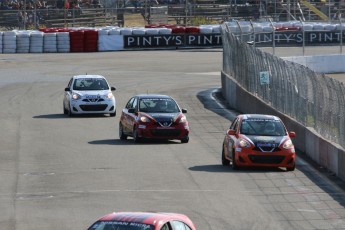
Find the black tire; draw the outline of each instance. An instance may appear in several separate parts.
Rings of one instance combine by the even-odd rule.
[[[115,117],[116,115],[116,109],[114,113],[110,113],[110,115],[109,113],[110,117]]]
[[[63,114],[66,115],[68,114],[68,112],[66,108],[65,107],[64,102],[63,104]]]
[[[229,166],[230,164],[230,160],[226,159],[225,157],[224,146],[222,149],[222,165],[225,166]]]
[[[286,167],[286,171],[294,171],[295,169],[295,161],[292,167]]]
[[[235,154],[233,149],[232,151],[232,167],[234,170],[238,170],[239,168],[239,167],[236,162],[235,158]]]
[[[189,136],[186,137],[182,139],[181,138],[181,143],[188,143],[189,141]]]
[[[67,115],[71,117],[73,116],[73,112],[71,111],[71,107],[69,104],[69,109],[67,111]]]
[[[127,135],[125,135],[123,131],[123,127],[120,121],[119,126],[119,138],[122,140],[126,140],[127,139]]]
[[[140,143],[141,141],[141,139],[138,135],[138,131],[136,127],[135,127],[133,131],[133,139],[135,143]]]

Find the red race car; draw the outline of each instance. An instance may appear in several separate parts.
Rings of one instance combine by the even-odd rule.
[[[88,230],[182,230],[196,230],[196,228],[190,219],[186,215],[174,213],[163,213],[141,212],[114,212],[102,217],[89,227]]]
[[[296,137],[295,132],[288,132],[281,119],[276,116],[257,114],[243,114],[238,116],[232,123],[224,139],[222,149],[222,165],[230,165],[231,161],[234,169],[244,166],[254,166],[277,167],[285,167],[287,171],[293,171],[295,168],[296,155],[294,146],[290,138]]]
[[[128,136],[132,136],[135,142],[139,142],[143,139],[147,138],[152,139],[172,139],[179,140],[183,143],[187,143],[189,140],[189,127],[188,122],[184,114],[187,113],[187,109],[181,109],[173,98],[166,95],[147,94],[143,95],[136,95],[129,100],[122,112],[119,124],[119,135],[120,139],[125,140]]]

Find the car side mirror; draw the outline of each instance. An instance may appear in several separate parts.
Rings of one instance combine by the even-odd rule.
[[[65,91],[71,91],[70,88],[65,88]]]
[[[187,113],[187,109],[182,109],[182,113]]]
[[[236,131],[232,129],[229,129],[227,132],[228,135],[235,135],[236,133]]]
[[[135,108],[130,108],[129,110],[128,108],[128,113],[135,113]]]
[[[295,138],[296,136],[295,132],[289,132],[289,137],[291,138]]]
[[[115,87],[111,87],[111,91],[115,91],[117,89]]]

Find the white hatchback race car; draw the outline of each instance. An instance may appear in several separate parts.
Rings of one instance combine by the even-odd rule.
[[[64,114],[71,116],[75,114],[108,114],[111,116],[116,116],[116,101],[112,91],[115,91],[115,87],[110,87],[107,81],[104,76],[98,75],[78,75],[71,78],[65,91],[63,102],[63,110]]]

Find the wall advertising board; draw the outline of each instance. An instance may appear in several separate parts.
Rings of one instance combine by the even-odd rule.
[[[218,47],[222,46],[221,34],[171,34],[167,35],[124,35],[124,48],[157,48],[180,47]],[[305,45],[339,44],[342,38],[343,42],[345,42],[345,31],[342,37],[340,31],[304,31]],[[276,46],[298,46],[303,44],[303,31],[291,31],[281,32],[279,31],[274,34]],[[273,37],[273,33],[264,33],[260,34],[256,34],[255,39],[256,45],[263,46],[272,46]],[[244,36],[236,35],[244,41],[254,41],[254,35],[242,35]]]
[[[221,38],[221,34],[172,34],[168,35],[128,35],[124,36],[124,48],[142,48],[175,47],[189,47],[187,46],[195,47],[222,46]]]

